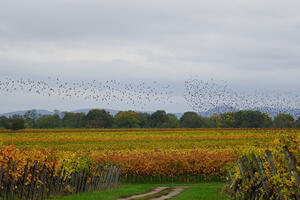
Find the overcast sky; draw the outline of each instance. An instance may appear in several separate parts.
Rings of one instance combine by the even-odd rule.
[[[234,86],[242,88],[279,88],[284,90],[300,88],[300,0],[211,0],[207,1],[197,0],[153,0],[149,1],[135,0],[53,0],[49,1],[31,0],[11,0],[0,2],[0,79],[7,77],[33,77],[39,79],[44,79],[48,76],[58,77],[70,80],[104,80],[115,79],[123,81],[157,81],[167,84],[171,84],[178,98],[177,104],[172,105],[158,104],[149,105],[145,109],[163,109],[174,112],[183,111],[189,109],[180,96],[182,92],[184,81],[194,75],[207,80],[211,78],[230,82]],[[1,96],[0,112],[6,112],[23,109],[35,108],[68,110],[91,107],[103,108],[108,106],[103,103],[82,100],[72,101],[64,101],[60,99],[41,97],[36,95],[14,94],[9,96]],[[117,109],[133,109],[124,105],[118,104],[110,108]]]

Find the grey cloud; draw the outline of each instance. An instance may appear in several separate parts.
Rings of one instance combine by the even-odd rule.
[[[81,79],[98,78],[130,80],[159,80],[172,83],[177,86],[182,84],[185,79],[196,74],[206,79],[213,78],[230,81],[238,85],[245,82],[260,87],[264,84],[268,87],[274,87],[280,84],[287,88],[300,84],[300,61],[299,57],[300,47],[300,0],[267,0],[263,1],[255,0],[240,1],[234,0],[225,1],[217,0],[207,1],[191,0],[187,1],[177,0],[155,0],[149,1],[131,0],[127,1],[117,0],[62,0],[42,1],[34,0],[20,1],[0,1],[0,76],[37,76],[44,77],[48,74],[71,78]],[[178,95],[182,88],[176,86]]]

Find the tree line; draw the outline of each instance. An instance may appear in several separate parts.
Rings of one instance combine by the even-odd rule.
[[[4,116],[0,117],[0,129],[12,129],[14,130],[28,128],[111,128],[300,128],[300,116],[298,119],[294,119],[292,115],[283,113],[279,114],[273,119],[267,114],[259,111],[248,110],[244,110],[236,112],[229,112],[221,114],[214,114],[209,117],[204,117],[194,112],[185,112],[179,119],[173,114],[169,114],[162,110],[158,110],[152,114],[146,113],[139,113],[132,111],[120,111],[115,117],[105,110],[93,109],[86,114],[82,113],[63,112],[63,113],[56,112],[52,115],[40,115],[34,110],[27,111],[24,115],[15,115],[8,118]]]

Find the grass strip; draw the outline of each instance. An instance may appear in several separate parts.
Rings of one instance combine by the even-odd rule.
[[[172,200],[226,200],[230,198],[221,196],[221,191],[224,184],[223,182],[203,182],[205,183],[189,184],[138,184],[122,185],[119,189],[99,191],[91,192],[76,194],[68,196],[60,197],[55,197],[54,200],[116,200],[121,197],[127,196],[131,196],[133,194],[141,194],[160,186],[172,187],[181,186],[190,186],[185,189],[182,193],[175,197],[172,197]]]

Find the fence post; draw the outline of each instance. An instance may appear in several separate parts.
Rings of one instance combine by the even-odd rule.
[[[101,173],[98,180],[96,184],[96,188],[97,190],[101,188],[99,187],[102,187],[104,183],[105,169],[103,169],[102,168]]]
[[[27,160],[27,162],[25,166],[23,178],[23,182],[21,188],[20,200],[23,200],[23,198],[25,191],[26,184],[27,180],[28,172],[28,168],[29,160]]]
[[[7,170],[5,179],[6,183],[5,181],[5,186],[3,196],[3,200],[5,200],[7,197],[7,191],[9,183],[9,173],[11,162],[11,160],[9,159],[7,167]]]
[[[296,159],[293,155],[288,149],[285,145],[284,150],[285,158],[286,160],[289,172],[295,177],[296,185],[296,194],[297,200],[299,200],[300,198],[300,188],[299,190],[300,184],[300,175],[298,170],[297,169],[297,164]]]
[[[12,178],[10,186],[10,200],[14,200],[14,192],[15,180],[13,175],[12,174]],[[12,173],[15,173],[16,163],[14,160],[12,171],[14,172]]]
[[[253,169],[251,165],[250,164],[249,160],[247,156],[244,156],[243,158],[245,162],[246,166],[248,170],[248,172],[252,181],[254,178]]]
[[[53,192],[54,177],[55,169],[55,165],[54,163],[52,169],[51,174],[49,187],[49,191],[48,196],[50,196]]]
[[[63,171],[63,175],[60,181],[59,186],[59,192],[63,189],[64,185],[64,182],[66,174],[65,168]]]
[[[56,194],[61,191],[59,191],[60,187],[61,178],[63,167],[62,165],[59,171],[58,177],[57,178],[56,183],[54,187],[55,193]]]
[[[35,198],[37,189],[37,186],[39,175],[37,171],[38,169],[39,171],[39,165],[37,162],[37,166],[35,176],[33,177],[34,179],[33,178],[34,184],[32,198],[33,200]]]
[[[115,178],[115,184],[119,183],[118,182],[121,170],[121,168],[118,168]]]
[[[2,194],[2,184],[3,174],[4,172],[3,165],[1,165],[0,174],[0,194]]]
[[[276,177],[277,171],[275,165],[274,159],[271,151],[270,150],[266,150],[265,152],[266,154],[266,158],[269,164],[271,171],[274,177],[275,175]],[[280,193],[281,191],[282,189],[278,183],[277,185],[279,192]],[[280,199],[282,200],[285,198],[280,194],[279,196]]]
[[[240,172],[243,177],[245,176],[245,173],[242,161],[238,158],[237,161]]]
[[[86,170],[84,167],[83,171],[80,184],[79,188],[79,192],[83,192],[84,190],[85,178],[86,174]]]
[[[67,184],[73,184],[76,189],[76,193],[83,192],[96,189],[110,188],[114,186],[118,183],[120,174],[122,169],[115,166],[107,166],[102,170],[102,172],[98,165],[95,170],[93,174],[94,175],[90,175],[90,169],[85,168],[81,169],[80,174],[76,172],[72,173],[71,175],[67,175],[67,171],[62,167],[58,173],[59,174],[55,173],[55,166],[54,164],[52,170],[48,168],[44,164],[43,166],[38,162],[36,160],[31,168],[29,164],[29,159],[24,167],[24,171],[21,177],[17,179],[14,176],[17,169],[16,162],[11,160],[7,160],[7,166],[2,165],[0,168],[0,192],[3,200],[12,200],[16,199],[23,200],[37,200],[39,199],[44,200],[48,196],[55,195],[60,192],[61,192],[63,187]],[[88,183],[88,179],[92,179],[90,183]],[[30,184],[26,185],[29,179]],[[97,175],[100,171],[101,175]],[[16,184],[18,187],[15,189]],[[1,190],[4,192],[1,194]],[[6,169],[5,171],[4,166]]]
[[[277,171],[275,165],[274,159],[271,151],[267,150],[265,151],[267,160],[270,166],[271,171],[274,177],[277,173]]]
[[[97,175],[98,166],[97,164],[95,170],[91,179],[90,186],[89,184],[88,190],[91,191],[93,190],[93,186],[95,179],[96,173]]]
[[[40,176],[40,180],[41,182],[39,184],[38,198],[42,199],[43,200],[44,196],[45,180],[46,172],[46,168],[44,164],[43,169]]]
[[[260,177],[262,183],[264,188],[266,191],[267,195],[269,195],[269,190],[268,186],[265,181],[264,178],[264,172],[262,166],[262,161],[260,160],[261,165],[259,165],[256,157],[253,153],[251,156],[252,156],[252,159],[256,167]]]
[[[77,179],[77,183],[76,192],[77,193],[81,192],[78,190],[80,190],[81,180],[82,175],[83,171],[82,168],[80,172],[80,173]]]

